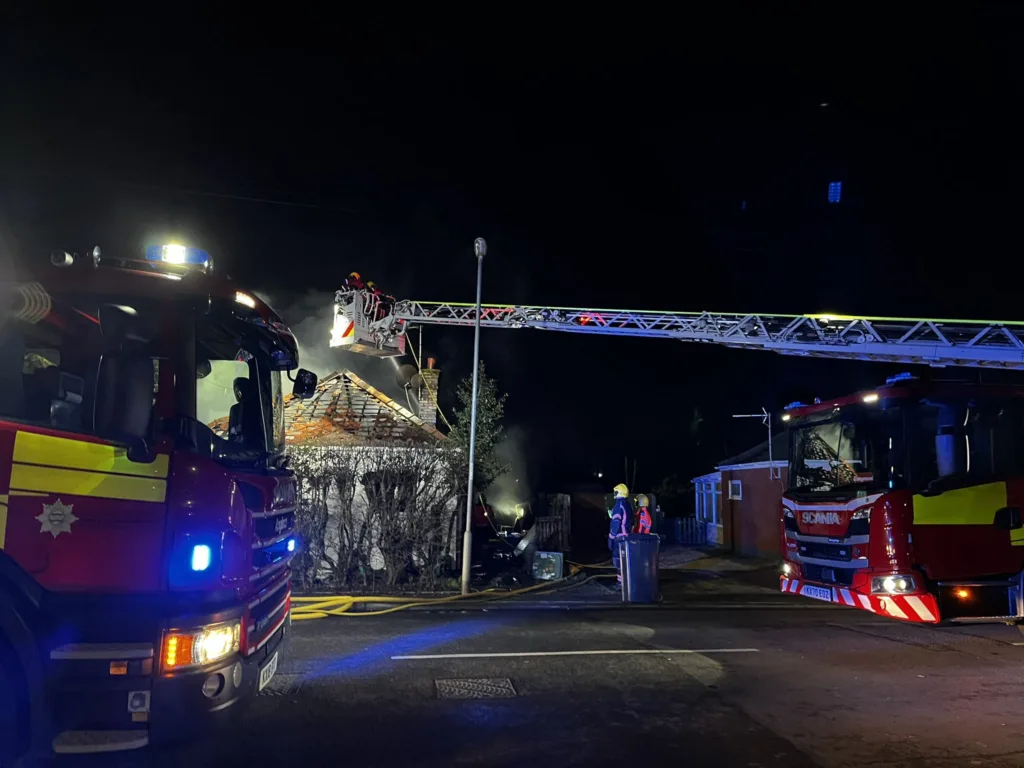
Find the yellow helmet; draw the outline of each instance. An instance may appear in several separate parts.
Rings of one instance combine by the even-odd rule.
[[[625,484],[621,483],[616,485],[613,490],[616,498],[624,498],[628,497],[629,493],[628,487]]]
[[[636,498],[637,505],[641,507],[645,507],[649,506],[649,501],[648,497],[644,494],[639,494]]]

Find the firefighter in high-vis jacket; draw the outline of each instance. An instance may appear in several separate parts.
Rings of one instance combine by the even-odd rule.
[[[635,522],[632,531],[633,533],[650,534],[652,526],[652,518],[649,509],[649,498],[644,494],[640,494],[636,497],[637,511]]]
[[[613,488],[615,499],[613,509],[612,507],[608,542],[612,555],[612,562],[617,571],[617,579],[621,584],[622,578],[618,540],[628,535],[632,529],[633,511],[629,498],[629,491],[626,485],[620,483]]]

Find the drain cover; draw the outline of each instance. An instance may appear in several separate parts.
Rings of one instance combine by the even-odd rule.
[[[289,696],[297,694],[303,682],[303,676],[295,674],[276,674],[273,679],[260,693],[260,695],[267,696]]]
[[[506,678],[486,678],[482,679],[438,679],[434,681],[439,699],[472,699],[505,698],[515,697],[517,693],[510,679]]]

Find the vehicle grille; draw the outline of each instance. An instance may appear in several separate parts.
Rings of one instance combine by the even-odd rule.
[[[262,570],[288,555],[287,540],[293,537],[295,530],[295,515],[290,509],[279,514],[267,513],[267,517],[254,520],[253,541],[253,567],[257,570]]]
[[[838,544],[804,541],[798,541],[798,553],[803,557],[808,557],[820,559],[834,560],[838,562],[849,562],[852,558],[852,545],[848,544]]]
[[[247,636],[250,649],[254,649],[265,641],[267,637],[275,632],[289,609],[290,588],[289,581],[289,574],[281,573],[267,586],[249,606],[249,612],[250,624],[247,628]]]

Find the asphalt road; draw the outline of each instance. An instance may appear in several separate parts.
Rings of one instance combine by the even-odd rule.
[[[376,618],[334,618],[295,624],[291,652],[268,691],[258,698],[235,733],[166,752],[137,755],[125,764],[170,765],[283,764],[385,766],[661,765],[712,766],[1024,766],[1024,645],[1024,635],[1006,626],[939,629],[892,623],[861,612],[778,595],[748,584],[687,573],[676,586],[674,606],[656,608],[592,610],[497,610],[454,613],[406,613]],[[442,699],[437,681],[492,679],[491,687],[457,683],[497,698]]]

